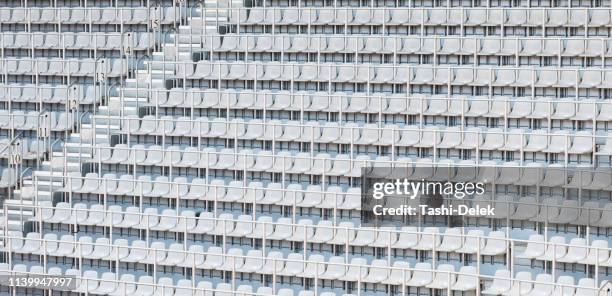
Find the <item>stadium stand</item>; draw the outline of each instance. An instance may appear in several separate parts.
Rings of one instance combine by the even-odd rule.
[[[339,295],[449,295],[594,296],[612,285],[612,170],[612,21],[609,0],[500,0],[490,1],[370,0],[205,0],[201,1],[89,0],[0,0],[0,193],[3,209],[0,219],[0,295],[134,295],[143,296],[224,295],[332,296]],[[364,224],[364,174],[393,179],[397,174],[410,180],[472,181],[486,183],[486,195],[440,196],[443,205],[495,206],[496,216],[470,212],[460,220],[443,217],[407,218],[407,224],[372,227]],[[71,285],[14,285],[12,279],[72,278]]]

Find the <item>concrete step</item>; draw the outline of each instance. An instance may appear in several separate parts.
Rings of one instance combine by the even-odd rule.
[[[46,195],[50,197],[49,186],[53,186],[53,188],[63,188],[63,184],[59,179],[52,182],[48,180],[38,180],[35,185],[34,180],[28,180],[23,182],[24,186],[32,187],[37,186],[38,186],[38,193],[40,199],[41,195]]]
[[[8,225],[3,225],[7,223],[5,223],[4,219],[3,218],[1,222],[0,220],[0,224],[1,224],[3,229],[5,229],[9,231],[23,231],[23,223],[19,220],[10,220],[8,221]]]
[[[174,43],[166,43],[165,45],[164,43],[165,50],[164,52],[166,61],[176,61],[174,60],[183,61],[192,61],[192,58],[189,52],[183,52],[184,48],[179,48],[178,52],[177,49]]]
[[[51,193],[50,192],[39,187],[38,190],[35,190],[34,186],[47,186],[51,184],[49,181],[37,181],[35,185],[33,180],[24,180],[22,189],[17,189],[13,191],[12,198],[7,200],[30,200],[34,199],[34,195],[36,195],[38,199],[45,197],[45,200],[50,200]],[[58,186],[62,187],[63,186],[61,182],[54,181],[52,186]]]
[[[123,85],[126,87],[134,87],[137,85],[141,85],[143,86],[147,85],[147,81],[139,77],[135,78],[129,78],[125,80]]]
[[[189,22],[189,26],[183,26],[179,27],[179,32],[182,33],[184,32],[180,30],[189,30],[191,26],[192,29],[200,28],[198,29],[204,28],[208,29],[210,27],[217,31],[218,26],[226,25],[229,21],[229,13],[219,13],[219,18],[217,19],[212,11],[208,11],[206,16],[203,21],[202,18],[191,18]]]
[[[113,125],[114,126],[118,127],[121,121],[120,117],[116,116],[108,117],[110,116],[96,116],[95,119],[96,126],[98,130],[103,129],[101,130],[113,129]],[[89,129],[93,128],[93,125],[89,124],[85,127]]]
[[[54,172],[48,171],[44,171],[40,170],[42,171],[37,171],[35,172],[35,176],[39,178],[39,180],[51,180],[52,177],[54,181],[57,180],[62,180],[65,175],[66,174],[62,171],[52,171]]]
[[[105,114],[103,115],[119,116],[122,114],[125,116],[128,115],[134,115],[138,114],[137,111],[138,109],[134,106],[121,106],[120,102],[115,100],[116,101],[113,101],[109,102],[109,106],[104,106],[99,108],[104,110],[103,113],[99,113],[99,115]],[[123,109],[123,113],[120,112],[122,112]]]
[[[110,142],[110,140],[107,135],[106,133],[102,134],[96,134],[95,137],[95,141],[93,141],[93,139],[88,138],[82,139],[81,135],[79,134],[74,135],[70,137],[68,141],[65,144],[66,146],[71,147],[75,147],[83,145],[85,145],[85,147],[88,147],[92,144],[89,143],[95,142],[96,144],[101,143],[106,143]],[[91,124],[85,124],[89,127],[81,130],[84,131],[90,132],[92,127]]]
[[[162,69],[161,64],[159,69],[145,70],[137,70],[138,75],[139,74],[146,75],[150,75],[151,78],[155,78],[167,76],[169,78],[173,77],[175,73],[175,71],[171,65],[166,65],[166,70]]]
[[[19,205],[13,205],[13,209],[8,209],[5,214],[5,218],[6,216],[9,221],[13,220],[11,221],[21,222],[21,221],[25,222],[29,220],[33,217],[34,217],[33,211],[27,209],[20,210]],[[34,204],[25,204],[24,202],[23,206],[26,206],[31,208]]]
[[[175,67],[175,65],[171,62],[175,61],[173,57],[172,59],[160,60],[147,61],[142,69],[136,70],[137,75],[141,76],[150,74],[149,70],[152,73],[162,73],[165,71],[174,71]],[[158,71],[159,72],[154,72],[154,71]]]
[[[53,152],[59,155],[54,155],[52,160],[53,164],[52,166],[51,161],[44,161],[42,164],[41,169],[34,172],[35,176],[43,177],[47,177],[51,176],[51,171],[53,171],[53,177],[59,173],[58,176],[62,177],[64,169],[68,172],[73,172],[80,171],[80,167],[78,162],[73,162],[68,159],[64,161],[64,157],[62,152]]]
[[[142,103],[148,103],[148,100],[150,100],[146,97],[124,97],[122,98],[117,96],[113,96],[108,99],[109,102],[116,102],[120,104],[129,104],[137,102]]]

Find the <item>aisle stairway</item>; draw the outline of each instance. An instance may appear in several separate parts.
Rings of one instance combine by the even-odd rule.
[[[51,188],[58,190],[65,186],[62,181],[61,177],[78,171],[82,176],[89,172],[89,167],[83,162],[94,157],[92,147],[112,145],[114,136],[119,129],[120,119],[126,116],[138,114],[141,105],[147,103],[147,96],[141,90],[165,88],[164,75],[172,75],[175,71],[168,69],[162,69],[158,66],[151,66],[145,58],[135,71],[115,89],[111,85],[108,99],[97,107],[95,114],[91,114],[91,119],[83,122],[76,132],[70,134],[66,141],[57,141],[53,143],[53,149],[49,160],[43,162],[39,170],[34,171],[32,178],[24,180],[21,189],[15,189],[12,198],[5,200],[5,214],[0,213],[0,229],[3,233],[7,231],[28,231],[28,220],[34,216],[31,206],[42,201],[52,201],[55,197],[51,196]],[[162,42],[160,51],[152,52],[150,60],[157,61],[180,59],[191,60],[191,49],[199,46],[191,43],[190,34],[216,33],[218,27],[229,20],[229,13],[224,7],[241,7],[241,0],[218,1],[214,0],[206,0],[203,4],[207,7],[214,7],[218,5],[219,9],[214,11],[208,10],[203,19],[200,8],[195,8],[186,21],[186,25],[179,25],[175,33],[167,35],[167,39]]]

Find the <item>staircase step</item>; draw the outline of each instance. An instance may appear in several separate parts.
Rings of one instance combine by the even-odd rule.
[[[173,70],[164,70],[160,68],[161,69],[151,69],[151,71],[147,70],[137,70],[137,73],[140,75],[145,75],[150,74],[152,78],[153,77],[159,77],[165,75],[169,78],[173,77],[175,75],[175,71]],[[170,68],[167,64],[166,67],[166,68]]]
[[[32,209],[33,204],[22,203],[21,205],[28,207],[27,209],[23,208],[25,209],[20,211],[19,204],[13,204],[13,209],[8,209],[5,214],[5,215],[9,220],[24,221],[24,222],[30,220],[34,215]],[[22,219],[20,218],[23,217]]]
[[[86,160],[91,159],[94,146],[107,145],[111,142],[111,135],[118,134],[121,118],[118,116],[138,115],[140,107],[146,105],[149,101],[149,89],[166,89],[167,81],[175,75],[175,67],[172,61],[193,61],[193,52],[200,50],[201,37],[205,34],[217,34],[219,30],[218,26],[228,24],[230,12],[226,7],[243,7],[243,0],[204,0],[204,4],[207,10],[193,9],[191,16],[184,25],[179,26],[174,34],[169,34],[161,43],[161,51],[153,52],[148,59],[134,71],[134,77],[123,80],[119,89],[113,88],[105,106],[98,106],[95,112],[88,121],[77,128],[78,133],[71,133],[61,147],[52,152],[50,159],[42,162],[40,168],[32,173],[36,181],[31,177],[23,179],[22,189],[17,189],[12,192],[10,199],[6,199],[7,211],[3,217],[0,213],[0,231],[5,230],[23,231],[23,222],[31,219],[34,213],[31,208],[20,210],[20,206],[32,206],[35,201],[51,201],[53,197],[53,192],[57,192],[64,187],[63,178],[67,172],[80,172],[82,163]],[[36,197],[32,190],[37,185]]]

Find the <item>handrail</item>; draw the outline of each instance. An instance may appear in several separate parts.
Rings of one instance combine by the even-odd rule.
[[[18,184],[22,186],[23,189],[23,182],[24,178],[29,171],[33,171],[33,169],[32,167],[28,167],[24,169],[20,174],[19,180],[20,180]],[[23,202],[23,195],[20,194],[20,200],[22,204]]]
[[[59,138],[55,140],[51,143],[50,147],[51,145],[51,150],[49,151],[53,151],[53,148],[55,148],[57,144],[65,142],[66,141],[62,138]]]
[[[78,123],[77,121],[78,126],[76,127],[80,128],[82,125],[83,119],[86,115],[90,114],[90,111],[86,110],[86,111],[80,114],[79,116]]]
[[[12,137],[9,141],[7,147],[6,147],[0,151],[0,153],[2,153],[8,148],[14,144],[17,139],[23,139],[23,136],[24,132],[22,131],[18,131],[18,134]],[[43,113],[40,114],[44,114],[44,111]],[[6,115],[5,113],[4,115]],[[2,116],[1,114],[0,116]]]

